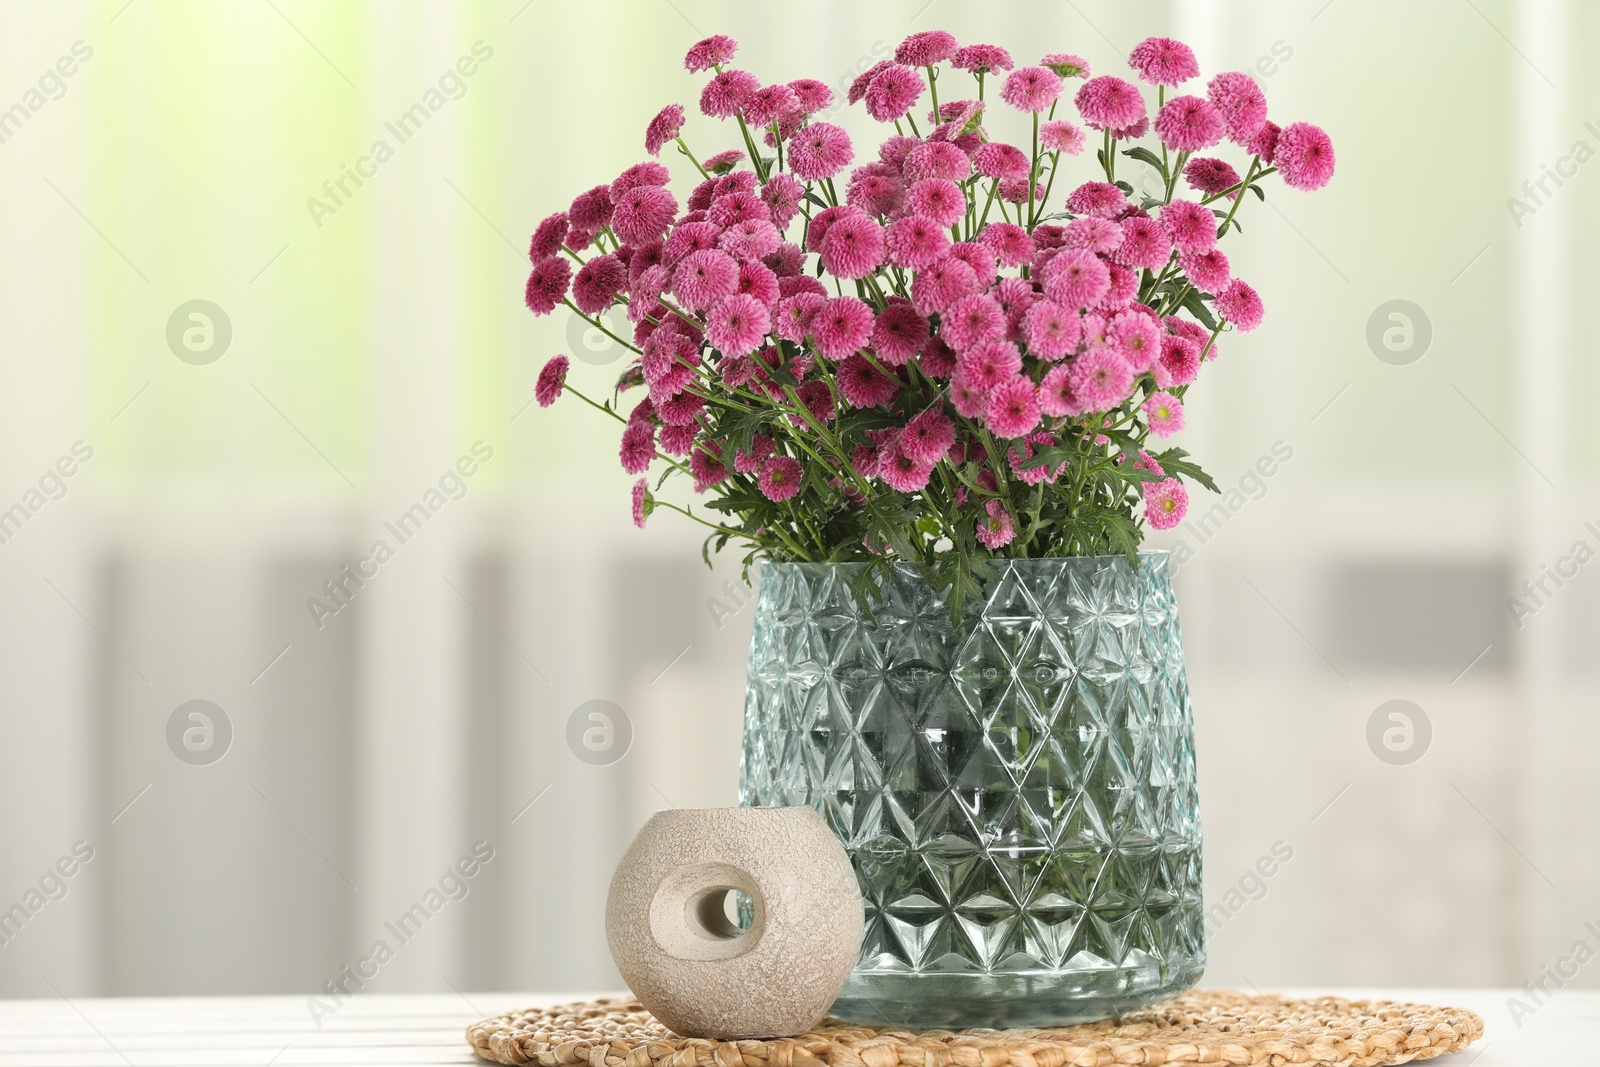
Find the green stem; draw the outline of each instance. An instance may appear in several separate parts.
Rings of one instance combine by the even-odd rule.
[[[703,178],[708,180],[712,177],[704,168],[686,144],[680,135],[675,140],[681,153],[689,158]]]

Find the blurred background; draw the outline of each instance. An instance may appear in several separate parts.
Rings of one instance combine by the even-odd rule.
[[[1306,118],[1330,130],[1340,159],[1333,185],[1312,197],[1274,186],[1227,252],[1269,305],[1263,329],[1225,338],[1179,438],[1233,494],[1197,504],[1173,535],[1199,740],[1213,985],[1520,985],[1566,954],[1600,915],[1595,699],[1600,522],[1589,292],[1600,278],[1589,248],[1600,208],[1600,75],[1588,57],[1600,10],[1573,0],[975,3],[951,0],[774,5],[712,0],[389,2],[374,0],[112,0],[0,6],[0,905],[0,995],[316,992],[432,891],[445,898],[366,987],[386,991],[618,989],[600,924],[609,871],[653,809],[734,803],[751,595],[731,558],[705,569],[694,530],[665,511],[635,531],[612,428],[579,404],[529,408],[538,367],[556,351],[574,354],[573,383],[603,393],[625,360],[598,332],[521,307],[527,237],[538,220],[642,157],[643,125],[667,101],[694,105],[702,82],[680,66],[687,45],[717,31],[742,41],[739,64],[770,82],[811,75],[840,87],[918,28],[1008,46],[1022,63],[1053,50],[1080,52],[1109,73],[1144,36],[1170,33],[1194,44],[1205,72],[1248,70],[1261,80],[1279,122]],[[692,114],[685,135],[701,157],[735,143],[731,130]],[[605,753],[568,742],[598,707],[615,729]],[[479,841],[492,853],[471,879],[440,881]],[[833,119],[876,139],[859,108]]]

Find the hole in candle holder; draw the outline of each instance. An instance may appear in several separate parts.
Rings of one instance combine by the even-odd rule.
[[[719,886],[707,889],[695,895],[688,903],[687,910],[692,930],[709,941],[726,941],[739,937],[747,931],[753,918],[753,905],[747,894],[735,887]]]

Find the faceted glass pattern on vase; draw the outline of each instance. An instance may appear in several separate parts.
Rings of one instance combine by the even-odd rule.
[[[1197,982],[1204,964],[1200,829],[1190,711],[1177,614],[1165,553],[1144,553],[1136,570],[1122,556],[996,561],[997,576],[959,624],[911,565],[899,565],[884,578],[870,615],[862,613],[848,583],[856,564],[764,564],[754,625],[745,716],[741,800],[746,805],[811,805],[820,811],[850,854],[866,901],[866,932],[858,963],[831,1014],[852,1021],[934,1027],[1059,1025],[1104,1017],[1173,996]]]

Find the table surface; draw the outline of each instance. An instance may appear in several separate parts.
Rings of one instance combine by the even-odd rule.
[[[478,1019],[514,1009],[586,999],[582,994],[471,993],[443,995],[359,994],[317,1027],[302,996],[70,999],[0,1001],[0,1067],[144,1067],[148,1065],[255,1065],[261,1067],[368,1064],[403,1065],[480,1063],[465,1044],[463,1029]],[[1467,1007],[1485,1018],[1486,1035],[1463,1053],[1430,1061],[1443,1067],[1492,1067],[1600,1063],[1600,992],[1561,991],[1517,1024],[1507,1009],[1512,990],[1387,990],[1323,990],[1352,998],[1377,998]],[[1288,990],[1289,995],[1314,995],[1308,990]]]

